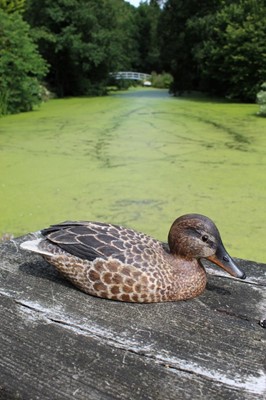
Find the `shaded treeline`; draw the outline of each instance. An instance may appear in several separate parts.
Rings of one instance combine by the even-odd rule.
[[[104,94],[108,81],[109,73],[115,71],[136,69],[147,70],[144,60],[148,53],[142,54],[139,47],[141,40],[139,34],[143,25],[141,13],[123,0],[63,0],[56,2],[52,0],[45,0],[40,3],[35,0],[28,0],[24,16],[32,28],[33,36],[38,43],[41,54],[50,66],[47,80],[52,88],[56,90],[57,95],[62,96],[89,94]],[[149,67],[155,67],[149,63]]]
[[[0,90],[0,114],[29,110],[42,98],[42,89],[39,84],[41,82],[60,97],[80,95],[100,95],[105,93],[109,78],[109,73],[121,70],[133,70],[141,72],[170,72],[174,79],[170,90],[176,95],[188,90],[200,90],[245,101],[254,101],[259,87],[266,79],[266,0],[204,0],[200,2],[196,0],[152,0],[143,2],[136,8],[123,0],[45,0],[0,0]]]
[[[200,1],[194,0],[167,0],[161,15],[159,29],[161,33],[161,50],[160,55],[164,68],[173,73],[174,81],[172,89],[174,93],[186,90],[201,90],[219,95],[244,101],[253,101],[260,86],[266,79],[266,0],[204,0]]]

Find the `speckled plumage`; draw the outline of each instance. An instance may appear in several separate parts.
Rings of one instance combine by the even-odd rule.
[[[23,248],[39,253],[77,287],[87,293],[100,297],[129,302],[154,302],[171,301],[192,298],[200,294],[204,290],[207,280],[205,271],[198,259],[202,257],[211,258],[219,246],[223,248],[219,233],[213,222],[206,217],[194,214],[177,218],[169,231],[169,246],[154,239],[149,236],[121,226],[87,221],[73,222],[65,222],[40,231],[43,237],[37,241],[22,244]],[[234,264],[240,277],[245,276]],[[202,239],[204,234],[208,236],[209,243]]]

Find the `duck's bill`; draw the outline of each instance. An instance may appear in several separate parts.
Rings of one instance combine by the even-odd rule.
[[[222,244],[218,247],[218,248],[215,254],[212,256],[207,257],[207,259],[220,267],[233,276],[241,279],[245,279],[247,277],[246,276],[245,272],[238,267],[233,260],[229,255]]]

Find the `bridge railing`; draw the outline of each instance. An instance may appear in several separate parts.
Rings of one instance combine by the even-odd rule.
[[[151,79],[151,75],[149,74],[137,72],[125,71],[118,71],[120,72],[109,73],[111,74],[109,75],[118,80],[124,79],[125,80],[135,80],[142,81],[149,80]]]

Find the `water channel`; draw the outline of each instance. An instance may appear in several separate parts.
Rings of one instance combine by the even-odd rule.
[[[256,117],[257,106],[225,102],[190,96],[189,98],[172,98],[166,91],[147,88],[130,91],[100,98],[79,98],[50,101],[34,112],[5,117],[0,120],[0,197],[0,236],[8,231],[16,236],[45,227],[53,223],[72,219],[95,220],[122,224],[145,232],[161,240],[166,240],[169,228],[174,219],[182,214],[193,212],[206,214],[217,223],[225,245],[232,256],[266,263],[266,256],[264,250],[266,218],[265,206],[266,202],[266,119]]]

